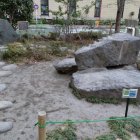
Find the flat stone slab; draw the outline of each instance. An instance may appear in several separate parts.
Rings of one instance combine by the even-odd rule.
[[[2,70],[7,70],[5,71],[9,70],[7,71],[12,71],[18,68],[19,67],[15,64],[9,64],[11,65],[7,65],[3,67],[2,66]]]
[[[0,92],[1,92],[6,89],[6,84],[0,84]]]
[[[13,73],[10,71],[0,71],[0,77],[3,77],[11,75]]]
[[[0,133],[3,133],[8,131],[12,129],[13,127],[13,123],[11,122],[0,122]]]
[[[71,86],[74,90],[82,96],[85,97],[92,97],[90,96],[109,98],[114,98],[121,99],[122,97],[122,89],[125,88],[138,88],[139,90],[138,97],[140,100],[140,73],[138,70],[134,69],[116,69],[114,70],[108,70],[96,72],[89,71],[87,72],[79,72],[75,73],[72,75]]]
[[[128,65],[135,64],[137,59],[138,54],[140,50],[140,38],[132,36],[129,34],[122,33],[118,33],[116,34],[112,34],[114,35],[102,39],[101,41],[79,49],[75,52],[75,59],[79,70],[83,70],[94,67],[108,67],[124,65]]]
[[[5,65],[5,62],[0,62],[0,68]]]
[[[75,60],[75,58],[67,58],[65,59],[60,61],[54,62],[54,66],[55,68],[58,72],[59,73],[65,74],[69,73],[73,73],[77,71],[78,68],[77,67]]]
[[[12,107],[13,103],[9,101],[0,101],[0,110],[2,110]]]

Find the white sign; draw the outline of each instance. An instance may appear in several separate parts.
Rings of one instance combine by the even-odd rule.
[[[122,98],[137,98],[138,90],[139,89],[123,89],[122,96]]]

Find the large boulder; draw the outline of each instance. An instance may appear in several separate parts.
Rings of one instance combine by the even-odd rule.
[[[107,67],[123,65],[127,65],[136,63],[137,56],[140,49],[140,38],[132,36],[129,34],[122,33],[118,33],[111,36],[104,38],[99,42],[96,42],[96,43],[80,49],[75,52],[75,59],[79,70],[83,70],[88,68],[97,67]]]
[[[1,19],[0,20],[0,45],[6,44],[12,42],[13,42],[17,40],[19,36],[17,34],[14,30],[13,28],[7,20]]]
[[[122,97],[122,89],[125,88],[136,88],[140,89],[140,72],[135,68],[131,68],[130,70],[129,66],[127,69],[126,67],[122,69],[106,70],[101,69],[91,70],[86,70],[74,73],[72,76],[72,79],[70,85],[74,90],[77,93],[86,98],[90,97],[105,98],[112,98],[121,99]],[[140,100],[140,91],[139,89],[138,97]]]
[[[76,72],[77,70],[78,69],[74,58],[68,58],[58,61],[54,62],[54,66],[55,68],[58,72],[59,73],[63,74],[67,74],[71,73],[69,74]]]

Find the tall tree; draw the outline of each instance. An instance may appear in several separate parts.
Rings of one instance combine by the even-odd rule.
[[[32,19],[33,7],[33,0],[0,0],[0,18],[4,18],[9,20],[9,21],[13,26],[14,28],[16,25],[17,21],[21,20],[25,20],[30,21]]]
[[[120,27],[121,19],[123,15],[125,3],[126,0],[117,0],[117,11],[116,20],[115,31],[116,33],[120,32]]]

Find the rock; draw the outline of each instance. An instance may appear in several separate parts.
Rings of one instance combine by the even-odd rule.
[[[58,72],[58,73],[65,74],[72,73],[77,71],[77,66],[74,58],[67,58],[58,62],[56,62],[55,61],[54,66]]]
[[[6,84],[0,84],[0,92],[1,92],[6,89]]]
[[[0,43],[1,45],[6,44],[10,42],[12,42],[17,41],[17,40],[19,37],[16,32],[7,20],[1,19],[0,20]]]
[[[7,65],[3,67],[2,68],[2,69],[8,71],[6,70],[11,71],[12,71],[18,68],[16,64],[9,64],[11,65]]]
[[[0,133],[3,133],[8,131],[12,129],[13,127],[13,123],[11,122],[0,122]]]
[[[140,70],[140,64],[137,64],[137,69]]]
[[[140,51],[137,58],[137,62],[136,62],[138,70],[140,70]]]
[[[72,75],[72,79],[70,85],[77,93],[84,97],[92,97],[90,96],[101,98],[101,97],[106,98],[112,98],[121,99],[122,97],[122,89],[125,88],[136,88],[140,89],[140,73],[138,70],[132,69],[124,70],[126,69],[114,69],[116,70],[111,70],[88,72],[79,72],[75,73]],[[140,91],[139,89],[138,97],[140,100]]]
[[[0,68],[5,65],[5,62],[0,62]]]
[[[75,59],[79,70],[82,70],[94,67],[106,67],[124,65],[128,65],[136,63],[138,53],[140,49],[140,38],[132,36],[129,34],[122,33],[118,33],[113,35],[102,39],[101,41],[86,47],[84,47],[80,49],[75,52]]]
[[[12,74],[12,72],[10,71],[0,71],[0,77],[8,76]]]
[[[0,101],[0,110],[2,110],[12,107],[13,103],[9,101]]]

